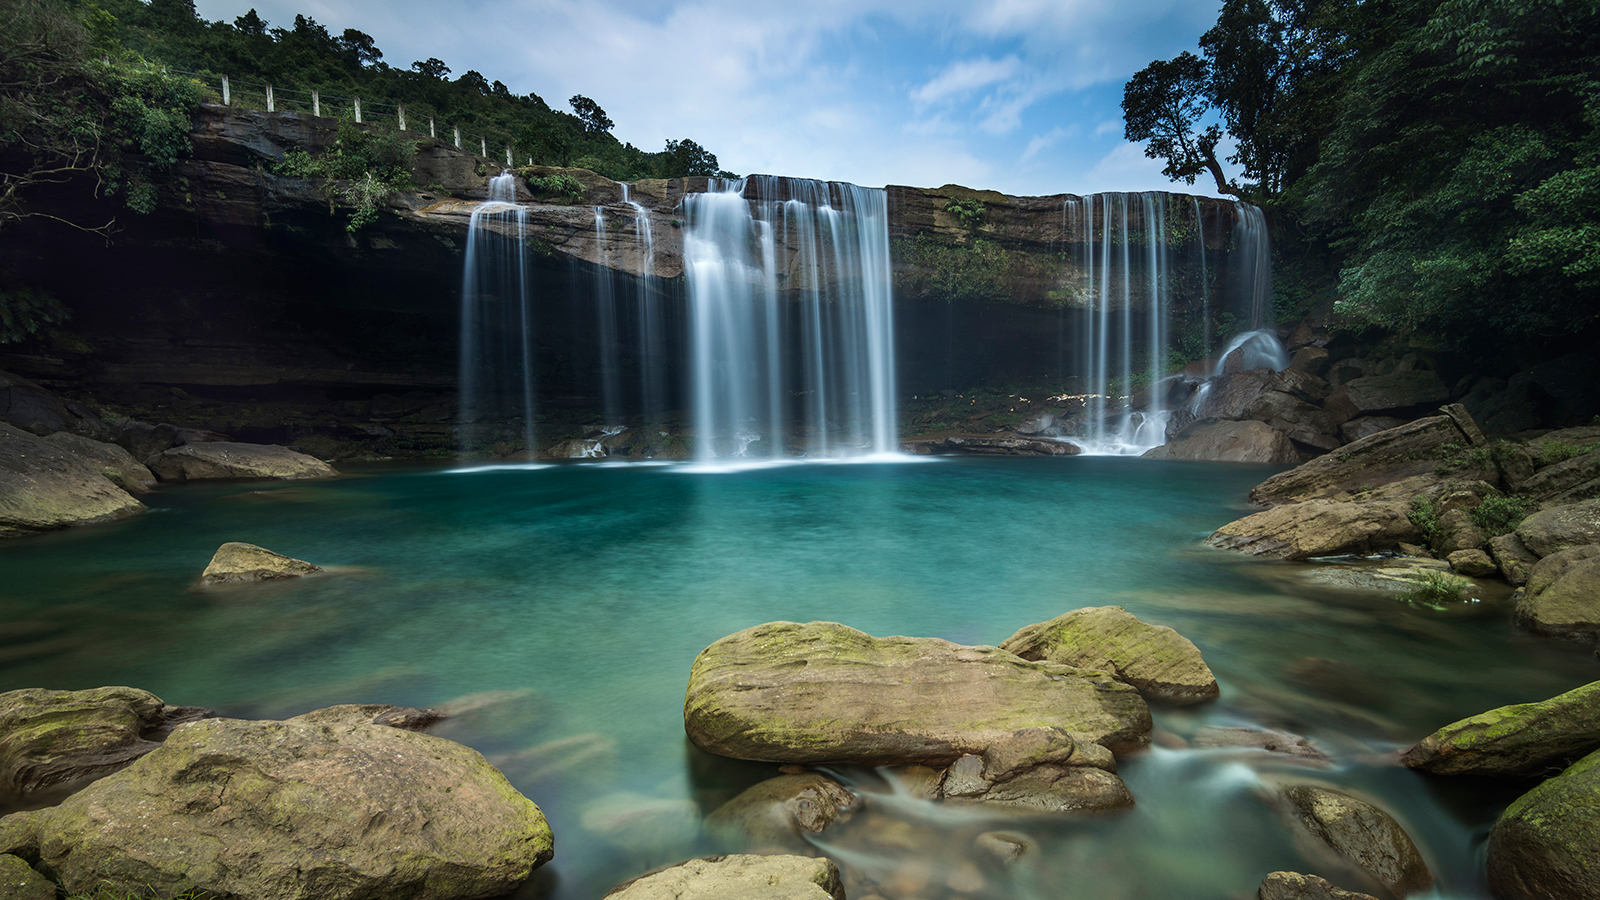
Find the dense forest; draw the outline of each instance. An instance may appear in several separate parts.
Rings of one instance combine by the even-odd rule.
[[[1193,184],[1200,176],[1215,180],[1217,190],[1263,203],[1273,216],[1280,255],[1280,277],[1290,305],[1329,295],[1349,321],[1466,346],[1509,340],[1534,345],[1549,338],[1592,334],[1600,323],[1600,20],[1600,1],[1573,0],[1225,0],[1215,27],[1203,34],[1196,52],[1151,63],[1125,85],[1126,138],[1146,143],[1147,155],[1164,162],[1166,175]],[[1231,145],[1240,180],[1226,178],[1218,155]]]

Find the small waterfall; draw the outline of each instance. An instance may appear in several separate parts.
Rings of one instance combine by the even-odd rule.
[[[532,290],[523,247],[528,235],[527,211],[516,203],[516,176],[505,172],[490,180],[488,200],[474,208],[470,218],[463,272],[459,369],[460,393],[460,434],[463,447],[475,449],[494,437],[489,421],[521,421],[522,450],[531,452],[537,447],[534,405],[535,364],[533,343]]]
[[[1239,274],[1239,308],[1246,316],[1249,331],[1255,331],[1270,328],[1275,324],[1271,299],[1272,285],[1270,239],[1265,215],[1261,208],[1244,202],[1235,202],[1234,252],[1237,262],[1235,267]]]
[[[692,404],[700,460],[733,457],[775,458],[787,455],[792,440],[812,457],[896,453],[897,447],[886,191],[845,184],[762,176],[739,180],[714,180],[710,192],[685,196],[684,264],[689,300],[692,364]]]
[[[605,213],[604,206],[593,206],[598,258],[594,267],[594,286],[599,368],[604,420],[607,424],[622,421],[623,400],[621,396],[618,315],[614,273],[610,264]]]
[[[660,281],[654,270],[655,249],[650,219],[645,207],[631,199],[631,185],[621,182],[622,200],[633,209],[633,223],[637,253],[635,313],[638,332],[638,356],[640,409],[646,421],[657,421],[666,410],[667,348],[663,315],[656,300],[662,293]]]

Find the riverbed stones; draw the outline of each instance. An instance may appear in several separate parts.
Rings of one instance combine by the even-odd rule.
[[[696,658],[691,670],[685,704],[685,728],[691,740],[704,751],[742,759],[802,763],[851,763],[863,765],[947,765],[963,755],[983,753],[992,743],[1021,729],[1056,726],[1121,753],[1149,744],[1150,712],[1136,690],[1106,673],[1045,662],[1031,662],[994,647],[960,645],[933,638],[875,637],[834,622],[774,622],[750,628],[716,641]]]
[[[1515,608],[1515,619],[1520,626],[1539,634],[1581,640],[1600,639],[1600,544],[1589,544],[1565,549],[1542,558],[1530,571],[1527,584]]]
[[[162,451],[146,462],[149,468],[162,481],[176,481],[253,479],[294,480],[334,477],[339,473],[326,463],[313,457],[279,446],[220,441],[187,444]]]
[[[1225,525],[1210,536],[1206,542],[1210,546],[1240,551],[1251,555],[1296,560],[1335,555],[1362,554],[1393,549],[1400,543],[1417,540],[1421,536],[1409,517],[1409,504],[1399,500],[1356,502],[1316,499],[1289,505],[1274,507]]]
[[[1267,874],[1258,891],[1258,900],[1377,900],[1370,895],[1340,889],[1321,877],[1292,872],[1280,871]]]
[[[108,521],[133,515],[145,509],[144,505],[74,454],[28,432],[0,422],[0,538]]]
[[[1600,823],[1600,750],[1583,758],[1560,775],[1541,784],[1511,803],[1494,825],[1488,843],[1488,882],[1491,893],[1500,900],[1592,900],[1600,895],[1600,855],[1595,852]]]
[[[68,432],[56,432],[45,437],[46,441],[78,457],[117,486],[132,494],[147,493],[155,487],[156,479],[149,469],[139,462],[126,450],[118,445],[99,441]]]
[[[1220,692],[1216,680],[1196,645],[1169,627],[1144,623],[1120,606],[1080,608],[1048,621],[1026,626],[999,645],[1026,660],[1041,660],[1082,668],[1113,672],[1118,679],[1135,687],[1147,699],[1185,706],[1216,698]]]
[[[817,772],[781,775],[759,783],[745,790],[707,817],[705,829],[727,841],[755,849],[804,847],[803,835],[821,833],[836,821],[848,820],[861,805],[861,800],[837,781]]]
[[[163,744],[120,772],[91,784],[56,807],[14,814],[0,821],[0,845],[38,858],[70,893],[98,890],[170,896],[193,891],[225,896],[333,900],[401,896],[431,900],[496,896],[510,891],[553,854],[550,831],[538,807],[520,794],[474,750],[439,738],[379,725],[332,725],[209,719],[178,728]]]
[[[1433,877],[1411,838],[1391,816],[1370,803],[1342,792],[1311,784],[1298,784],[1285,789],[1284,795],[1293,807],[1300,821],[1311,834],[1325,843],[1340,855],[1372,876],[1394,894],[1403,897],[1424,891],[1433,885]]]
[[[240,542],[228,542],[220,546],[202,574],[198,583],[200,588],[253,583],[297,578],[324,572],[323,568],[308,562],[286,556],[256,545]]]
[[[1425,476],[1432,479],[1437,466],[1448,454],[1447,445],[1470,446],[1470,440],[1453,415],[1442,413],[1370,435],[1266,480],[1250,492],[1250,501],[1262,505],[1273,505],[1348,495],[1412,477]],[[1491,464],[1460,469],[1458,476],[1466,481],[1477,477],[1491,482],[1499,477]]]
[[[111,686],[79,691],[24,689],[0,694],[0,789],[24,795],[59,785],[105,776],[120,769],[160,746],[158,742],[179,724],[210,715],[212,711],[196,707],[170,707],[154,694],[130,687]]]
[[[733,897],[742,900],[846,900],[838,866],[830,859],[787,855],[759,855],[735,854],[690,860],[640,877],[614,887],[604,897],[608,900],[726,900]]]
[[[1168,442],[1143,453],[1144,458],[1284,464],[1300,462],[1301,456],[1287,435],[1265,423],[1257,421],[1237,421],[1208,417],[1190,423],[1177,431]]]
[[[1600,542],[1600,498],[1542,510],[1526,517],[1516,530],[1516,534],[1530,551],[1541,558],[1571,548]]]
[[[1486,775],[1502,777],[1526,777],[1540,775],[1600,748],[1600,682],[1594,682],[1546,700],[1500,707],[1444,726],[1405,752],[1401,764],[1442,775]]]

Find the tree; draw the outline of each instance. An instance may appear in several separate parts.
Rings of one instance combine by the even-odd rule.
[[[717,157],[690,139],[686,139],[679,141],[667,140],[658,172],[660,177],[717,176],[720,170]]]
[[[575,95],[569,99],[569,103],[582,123],[586,135],[593,136],[609,133],[614,126],[612,121],[601,107],[593,100],[582,95]]]
[[[255,9],[251,8],[246,14],[235,18],[234,27],[242,34],[252,36],[263,36],[267,34],[269,26],[268,22],[260,17]]]
[[[1237,196],[1241,192],[1224,176],[1215,151],[1221,137],[1221,128],[1215,124],[1201,126],[1211,107],[1208,97],[1209,70],[1205,61],[1186,51],[1171,61],[1155,61],[1139,72],[1126,84],[1122,106],[1125,119],[1125,139],[1144,143],[1146,157],[1165,161],[1163,175],[1192,185],[1201,171],[1209,172],[1214,178],[1219,192]]]
[[[337,40],[341,53],[353,60],[357,68],[370,66],[378,63],[383,57],[382,51],[377,47],[373,37],[356,29],[346,28]]]
[[[431,80],[442,80],[452,71],[443,61],[431,57],[425,61],[414,61],[410,67],[419,74],[424,78]]]

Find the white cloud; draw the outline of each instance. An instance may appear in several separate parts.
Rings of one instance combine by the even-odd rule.
[[[1067,135],[1067,130],[1058,126],[1043,135],[1037,135],[1029,141],[1020,158],[1019,162],[1027,162],[1037,155],[1040,151],[1054,144]]]
[[[966,96],[978,89],[1010,79],[1020,67],[1020,60],[1014,55],[998,60],[992,60],[984,57],[959,61],[948,66],[941,73],[912,92],[911,99],[920,107],[933,103]]]
[[[1097,126],[1094,132],[1095,137],[1118,134],[1123,131],[1124,124],[1121,119],[1103,121]]]

